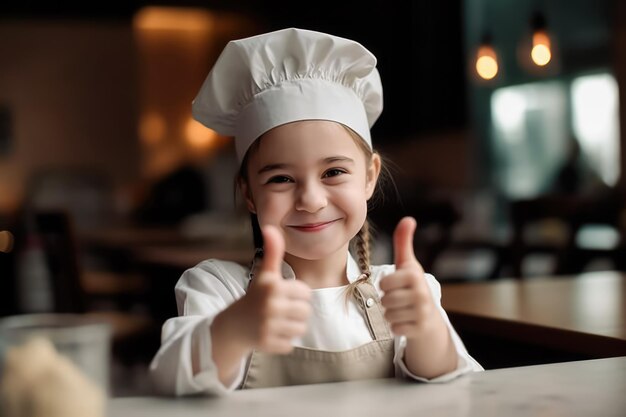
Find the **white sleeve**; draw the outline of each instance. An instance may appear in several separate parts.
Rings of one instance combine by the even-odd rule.
[[[175,290],[179,316],[166,321],[162,328],[161,346],[150,364],[151,379],[158,393],[177,396],[195,394],[223,395],[235,389],[243,380],[246,360],[243,359],[238,376],[226,387],[219,380],[216,366],[212,359],[211,338],[210,327],[215,316],[235,301],[245,294],[245,269],[237,265],[218,261],[206,261],[196,267],[188,270],[183,274],[176,285]],[[194,376],[192,367],[192,348],[197,354],[199,370]]]
[[[396,337],[394,342],[395,348],[394,362],[396,369],[396,374],[420,381],[425,382],[446,382],[464,374],[484,370],[482,366],[473,358],[469,354],[461,339],[453,327],[445,311],[441,305],[441,287],[437,280],[430,274],[424,274],[429,286],[433,300],[438,308],[448,328],[457,353],[457,365],[456,369],[450,372],[431,379],[420,377],[411,373],[404,362],[404,355],[407,341],[405,336]]]

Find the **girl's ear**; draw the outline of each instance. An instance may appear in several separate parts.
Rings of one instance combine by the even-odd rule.
[[[246,203],[246,206],[249,212],[252,213],[256,214],[256,210],[249,187],[246,181],[242,179],[239,179],[238,182],[239,187],[244,198]]]
[[[376,187],[377,181],[380,174],[382,161],[380,157],[377,153],[373,153],[370,164],[367,170],[366,177],[366,197],[368,201],[372,196]]]

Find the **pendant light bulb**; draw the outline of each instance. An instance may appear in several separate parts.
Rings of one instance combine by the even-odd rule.
[[[497,55],[491,43],[489,36],[485,35],[479,47],[476,55],[475,68],[478,75],[485,80],[490,80],[496,77],[499,69]]]
[[[531,20],[531,24],[533,32],[532,35],[532,46],[530,55],[533,62],[538,66],[544,67],[551,61],[552,55],[551,42],[550,37],[546,29],[546,23],[545,19],[541,13],[535,12]]]

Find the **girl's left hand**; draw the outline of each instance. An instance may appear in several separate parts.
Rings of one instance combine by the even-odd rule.
[[[396,268],[395,272],[382,278],[379,286],[384,293],[381,301],[385,311],[385,318],[390,323],[393,333],[397,335],[403,335],[410,339],[418,337],[425,329],[429,328],[429,324],[437,324],[435,318],[438,313],[425,278],[423,269],[415,256],[413,248],[413,237],[417,225],[415,219],[411,217],[404,217],[398,224],[395,230],[393,239],[394,247],[394,259]]]

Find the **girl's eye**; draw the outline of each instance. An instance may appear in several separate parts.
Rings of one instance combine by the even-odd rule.
[[[346,171],[341,169],[335,168],[334,168],[325,172],[323,177],[325,178],[338,176],[346,173]]]
[[[275,176],[270,178],[267,182],[268,184],[272,183],[276,183],[278,184],[292,182],[292,181],[289,177],[285,176],[282,176],[278,175],[280,176]]]

